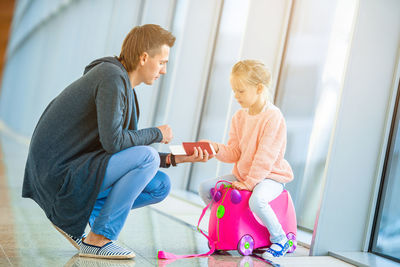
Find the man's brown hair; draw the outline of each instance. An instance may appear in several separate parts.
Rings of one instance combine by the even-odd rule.
[[[118,58],[125,67],[128,72],[130,72],[136,69],[138,65],[141,56],[144,52],[148,53],[152,57],[161,51],[161,46],[167,45],[171,48],[174,44],[176,38],[172,35],[172,33],[164,29],[160,26],[155,24],[146,24],[141,26],[137,26],[132,29],[125,38],[123,42],[121,52]]]

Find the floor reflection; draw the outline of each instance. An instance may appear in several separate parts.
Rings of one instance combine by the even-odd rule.
[[[242,267],[251,267],[270,266],[274,266],[279,267],[280,265],[272,262],[269,265],[268,262],[252,256],[243,256],[245,257],[237,256],[235,257],[231,256],[214,255],[207,257],[193,258],[174,260],[158,260],[158,267],[164,267],[169,266],[167,267],[180,266],[207,266],[230,267],[235,267],[233,266]]]
[[[77,254],[71,258],[64,266],[65,267],[130,267],[135,266],[135,261],[133,260],[110,260],[98,259],[81,257]]]
[[[248,267],[269,266],[268,264],[250,256],[240,257],[232,257],[220,256],[213,256],[198,258],[193,258],[174,260],[158,260],[156,266],[162,267],[171,266],[213,266],[230,267],[234,266],[241,267]],[[76,253],[63,267],[122,267],[141,266],[136,264],[135,260],[113,260],[97,259],[80,257]],[[279,266],[277,263],[270,266]]]

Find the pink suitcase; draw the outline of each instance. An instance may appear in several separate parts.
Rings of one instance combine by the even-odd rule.
[[[254,249],[270,246],[269,233],[266,227],[262,224],[260,219],[250,210],[248,202],[252,192],[232,189],[230,185],[220,184],[217,191],[213,188],[210,192],[213,198],[208,230],[209,238],[214,241],[215,249],[220,250],[237,250],[240,254],[245,256],[252,254]],[[289,253],[293,252],[296,248],[297,244],[296,238],[297,228],[296,216],[294,206],[290,195],[288,191],[284,190],[277,198],[270,202],[270,204],[282,226],[289,240],[290,244]]]
[[[270,246],[269,234],[267,229],[261,222],[252,212],[249,207],[248,202],[251,195],[251,191],[244,191],[233,189],[228,181],[220,180],[210,192],[214,199],[203,209],[198,222],[197,229],[207,238],[210,249],[207,253],[184,255],[178,255],[159,250],[156,256],[160,259],[174,260],[178,259],[194,257],[209,256],[216,250],[233,250],[237,249],[240,254],[244,256],[252,255],[254,249]],[[289,253],[293,252],[296,248],[297,244],[296,238],[297,228],[296,216],[292,200],[288,191],[284,190],[278,197],[269,203],[276,214],[289,240],[290,244]],[[207,236],[199,227],[201,220],[211,205],[211,211]],[[229,185],[221,184],[217,187],[220,182],[225,182]]]

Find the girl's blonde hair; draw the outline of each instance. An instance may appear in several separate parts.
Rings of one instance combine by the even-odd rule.
[[[233,67],[231,73],[231,81],[234,77],[233,82],[241,87],[245,84],[255,86],[262,84],[264,88],[264,95],[267,101],[271,103],[273,102],[272,95],[272,90],[271,86],[272,82],[270,70],[259,60],[243,60],[236,63]]]

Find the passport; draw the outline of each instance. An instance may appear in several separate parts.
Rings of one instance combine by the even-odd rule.
[[[173,155],[186,155],[191,156],[194,152],[194,147],[200,147],[203,151],[205,150],[211,155],[212,155],[216,154],[214,149],[212,145],[210,143],[206,142],[182,142],[182,145],[171,145],[169,146],[170,150]]]

